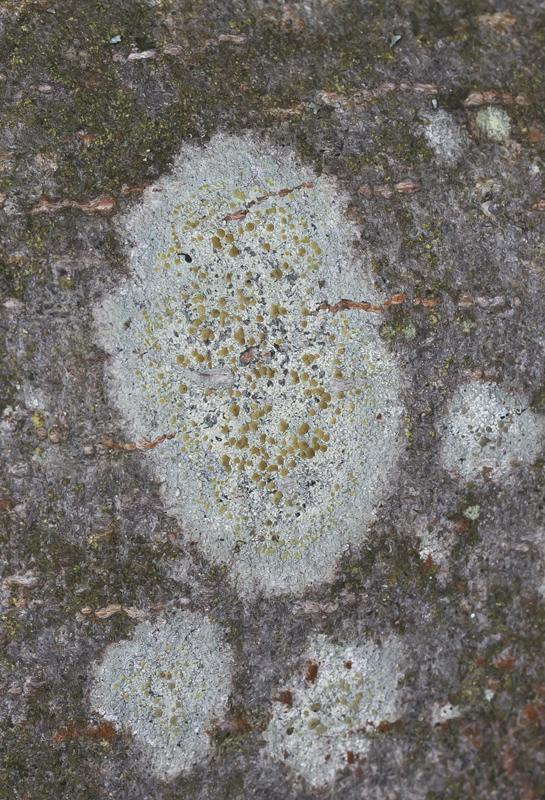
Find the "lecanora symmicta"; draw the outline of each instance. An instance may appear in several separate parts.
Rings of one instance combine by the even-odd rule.
[[[205,147],[186,146],[168,176],[146,191],[143,200],[123,217],[119,231],[126,241],[132,276],[97,308],[96,327],[103,346],[110,354],[109,392],[131,425],[131,435],[150,440],[175,433],[146,455],[160,479],[169,509],[184,521],[184,530],[210,560],[229,566],[243,594],[298,591],[331,578],[338,557],[350,542],[364,540],[377,502],[387,493],[402,439],[399,435],[401,371],[377,333],[381,314],[351,309],[330,309],[343,298],[379,303],[363,256],[356,256],[353,244],[360,231],[344,214],[342,193],[332,180],[317,176],[287,149],[283,150],[249,137],[217,136]]]
[[[399,637],[389,636],[379,646],[370,639],[341,644],[334,643],[327,636],[319,636],[310,641],[303,658],[306,668],[297,672],[273,693],[272,716],[264,735],[269,755],[276,761],[281,761],[315,787],[333,782],[338,771],[351,765],[356,769],[370,748],[372,740],[370,736],[382,725],[396,721],[401,715],[402,696],[399,684],[402,675],[403,653]]]
[[[153,773],[161,778],[171,778],[183,771],[189,771],[214,749],[208,731],[212,724],[220,724],[226,712],[233,671],[232,652],[219,627],[202,613],[176,612],[172,618],[155,622],[144,621],[137,625],[131,639],[115,643],[108,647],[101,661],[93,666],[90,694],[91,707],[116,725],[129,731],[136,745],[141,749],[144,762]]]
[[[518,465],[534,462],[543,447],[545,430],[544,420],[530,408],[528,400],[495,384],[482,381],[473,381],[461,385],[450,400],[445,414],[436,422],[442,439],[441,456],[445,468],[466,480],[499,480],[505,477]]]

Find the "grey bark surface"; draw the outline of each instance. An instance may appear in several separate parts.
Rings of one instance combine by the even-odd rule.
[[[96,2],[5,0],[0,8],[0,323],[2,330],[0,386],[0,569],[0,798],[217,800],[343,798],[381,799],[542,798],[545,755],[545,459],[545,390],[543,290],[545,278],[545,5],[540,2],[316,0],[286,4],[278,0],[165,0]],[[205,148],[213,136],[250,137],[266,149],[288,148],[311,175],[332,179],[359,237],[353,245],[382,300],[377,333],[402,374],[401,447],[397,467],[365,539],[340,553],[333,579],[294,594],[246,594],[226,567],[208,558],[168,504],[145,447],[132,447],[129,427],[105,386],[111,355],[99,345],[94,319],[96,305],[119,290],[132,275],[119,221],[140,203],[145,190],[166,175],[183,147]],[[99,713],[95,676],[109,646],[144,640],[178,619],[206,620],[207,637],[219,631],[208,684],[229,695],[206,729],[208,753],[174,775],[160,777],[142,754],[135,731]],[[395,641],[404,652],[398,710],[369,729],[361,758],[348,751],[332,782],[312,783],[271,744],[272,717],[293,701],[286,687],[315,682],[308,653],[369,643],[369,655]],[[474,450],[488,447],[487,419],[531,419],[503,461],[474,467]],[[485,427],[467,451],[464,402],[474,409],[483,401]]]

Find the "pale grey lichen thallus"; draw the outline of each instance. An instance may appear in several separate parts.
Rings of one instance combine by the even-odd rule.
[[[490,139],[500,142],[504,142],[509,139],[511,131],[511,123],[510,118],[505,110],[489,106],[479,111],[476,117],[476,122],[480,131]]]
[[[465,130],[457,124],[449,113],[441,109],[441,110],[422,112],[423,125],[422,132],[428,144],[434,152],[438,160],[452,166],[459,162],[471,141]]]
[[[131,436],[148,440],[175,433],[144,456],[161,482],[168,508],[182,519],[189,539],[198,541],[205,556],[219,564],[228,564],[241,594],[295,592],[330,579],[337,559],[350,542],[363,540],[377,503],[387,493],[403,437],[399,435],[401,372],[378,336],[380,313],[334,307],[342,298],[378,304],[366,264],[353,253],[358,228],[345,217],[340,189],[330,180],[317,176],[290,153],[251,137],[217,136],[206,147],[186,147],[169,175],[146,192],[142,202],[123,218],[119,233],[125,237],[132,275],[112,296],[105,297],[96,313],[96,328],[103,347],[110,353],[109,378],[110,394],[125,416]]]
[[[361,769],[362,759],[371,747],[373,733],[400,718],[402,697],[401,688],[403,653],[399,639],[394,636],[386,637],[380,645],[370,640],[346,644],[334,644],[327,636],[319,636],[310,642],[305,655],[306,661],[302,670],[276,691],[273,697],[273,715],[264,735],[270,757],[284,764],[315,787],[333,783],[338,771],[346,768]]]
[[[180,612],[170,620],[156,623],[142,622],[137,625],[132,639],[113,644],[107,649],[102,661],[94,666],[90,696],[91,706],[106,719],[129,731],[139,748],[150,771],[159,778],[169,779],[198,765],[213,749],[209,732],[212,726],[222,722],[230,691],[233,668],[232,654],[218,627],[202,614]]]
[[[459,387],[449,402],[445,415],[439,420],[437,426],[441,441],[441,455],[443,464],[448,471],[467,480],[503,480],[518,464],[533,463],[544,446],[545,425],[543,418],[532,410],[527,399],[514,393],[508,392],[498,385],[481,381],[473,381]]]

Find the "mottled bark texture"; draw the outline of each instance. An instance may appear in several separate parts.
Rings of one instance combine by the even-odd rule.
[[[204,800],[295,799],[445,800],[543,797],[545,726],[545,444],[544,286],[545,278],[545,4],[536,0],[329,0],[285,3],[280,0],[3,0],[0,9],[0,435],[0,797],[22,800]],[[174,307],[150,277],[156,269],[177,270]],[[206,188],[187,194],[199,169]]]

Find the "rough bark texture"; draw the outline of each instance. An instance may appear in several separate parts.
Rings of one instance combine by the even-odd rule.
[[[192,1],[4,0],[0,9],[0,284],[2,325],[0,531],[2,554],[0,660],[0,798],[88,800],[294,798],[543,798],[545,723],[544,445],[528,445],[529,431],[544,431],[545,383],[542,294],[545,277],[545,111],[545,5],[537,0],[516,3],[418,0]],[[204,146],[214,134],[248,134],[274,148],[289,146],[311,175],[332,176],[349,203],[345,213],[360,232],[356,248],[370,271],[381,303],[378,334],[403,373],[402,447],[397,468],[364,543],[344,550],[333,580],[295,595],[244,596],[226,568],[208,559],[184,527],[183,514],[171,514],[148,458],[149,445],[132,447],[126,422],[104,387],[108,355],[98,344],[92,309],[126,282],[130,267],[117,224],[189,142]],[[135,640],[181,614],[194,614],[221,637],[226,673],[228,700],[207,729],[208,753],[172,777],[153,772],[130,725],[115,724],[95,709],[93,682],[107,646]],[[271,742],[272,718],[311,689],[337,648],[354,647],[354,658],[369,658],[393,641],[404,652],[397,709],[366,730],[364,756],[347,750],[333,780],[312,782]],[[474,449],[488,447],[487,422],[531,415],[532,425],[501,461],[474,465]],[[457,393],[465,384],[485,388],[482,433],[464,456]],[[370,298],[330,297],[320,313],[367,313]]]

